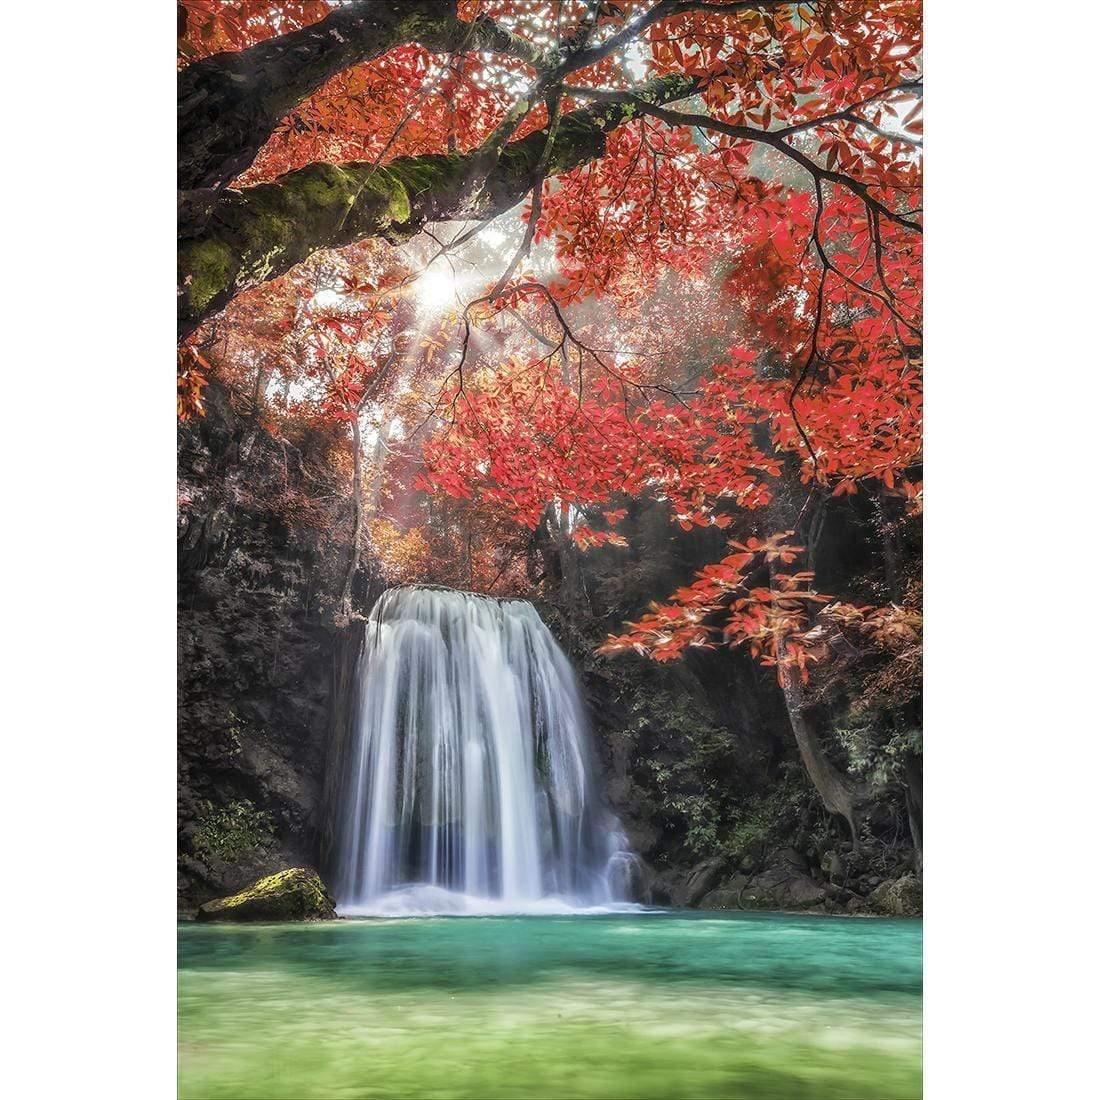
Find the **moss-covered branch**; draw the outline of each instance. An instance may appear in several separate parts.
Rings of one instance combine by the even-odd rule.
[[[195,62],[181,72],[178,79],[178,181],[182,190],[224,186],[249,166],[280,120],[295,106],[344,69],[379,56],[400,45],[416,42],[436,52],[481,51],[508,54],[535,66],[542,56],[535,46],[482,16],[470,23],[457,19],[455,0],[362,0],[339,8],[319,23],[263,41],[240,52],[218,54]]]
[[[182,208],[179,258],[179,317],[181,336],[190,332],[205,318],[219,312],[238,292],[281,274],[319,249],[340,247],[371,236],[399,242],[416,234],[427,222],[445,220],[488,220],[515,205],[536,183],[547,135],[542,130],[504,147],[486,175],[479,169],[485,162],[481,149],[466,155],[437,154],[398,158],[383,168],[360,162],[341,165],[313,164],[270,183],[203,199],[202,195],[190,195]],[[547,178],[567,172],[603,155],[607,133],[639,114],[639,103],[669,103],[690,94],[693,85],[686,77],[659,78],[618,101],[611,100],[562,116],[544,169]]]

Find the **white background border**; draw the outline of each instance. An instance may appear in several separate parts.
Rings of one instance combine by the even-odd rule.
[[[5,1058],[0,1077],[9,1097],[157,1098],[175,1095],[174,305],[174,4],[119,1],[22,6],[5,14],[6,159],[4,209],[4,491],[9,617],[3,797]],[[928,129],[926,969],[927,1097],[1075,1097],[1095,1089],[1097,759],[1096,646],[1097,301],[1095,30],[1083,9],[1034,3],[967,4],[928,0]]]

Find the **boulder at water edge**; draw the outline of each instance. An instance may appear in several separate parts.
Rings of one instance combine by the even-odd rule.
[[[208,902],[200,907],[196,915],[199,921],[260,921],[323,920],[336,918],[333,900],[316,872],[306,868],[291,868],[259,879],[235,895]]]
[[[884,882],[873,890],[868,899],[871,906],[879,912],[889,915],[905,917],[920,916],[922,912],[922,887],[915,875],[909,873],[895,880]]]
[[[717,886],[726,868],[726,860],[722,857],[715,857],[704,861],[692,868],[686,879],[673,890],[671,902],[678,907],[692,907]]]

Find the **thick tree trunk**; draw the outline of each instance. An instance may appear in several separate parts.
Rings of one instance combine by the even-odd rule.
[[[379,56],[400,45],[415,42],[435,51],[481,50],[537,58],[536,48],[483,17],[468,24],[457,19],[456,0],[362,0],[336,9],[323,20],[293,32],[268,39],[242,51],[222,53],[191,63],[178,76],[178,186],[183,189],[223,188],[250,165],[280,120],[333,76],[347,68]]]
[[[506,146],[489,166],[483,149],[464,155],[435,154],[398,158],[381,168],[369,163],[314,164],[273,181],[240,191],[192,191],[181,197],[178,311],[181,336],[186,336],[204,319],[218,312],[240,291],[280,275],[319,249],[341,247],[371,236],[398,242],[414,236],[427,222],[458,219],[488,220],[516,205],[534,184],[547,132],[540,131]],[[603,155],[607,132],[637,116],[637,108],[628,103],[605,103],[564,116],[556,131],[546,176],[562,174]],[[691,85],[687,78],[674,76],[657,79],[633,95],[656,102],[670,102],[689,93]]]
[[[859,829],[866,797],[865,786],[838,770],[827,757],[816,731],[806,714],[807,706],[804,689],[798,669],[784,663],[785,645],[779,641],[779,678],[792,730],[804,765],[827,810],[844,818],[850,830],[854,847],[859,847]]]

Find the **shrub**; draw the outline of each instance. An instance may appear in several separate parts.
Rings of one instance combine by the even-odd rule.
[[[195,853],[202,857],[232,861],[249,852],[270,847],[274,839],[274,822],[270,814],[257,808],[251,801],[244,799],[217,808],[210,802],[200,803],[198,825],[193,842]]]

